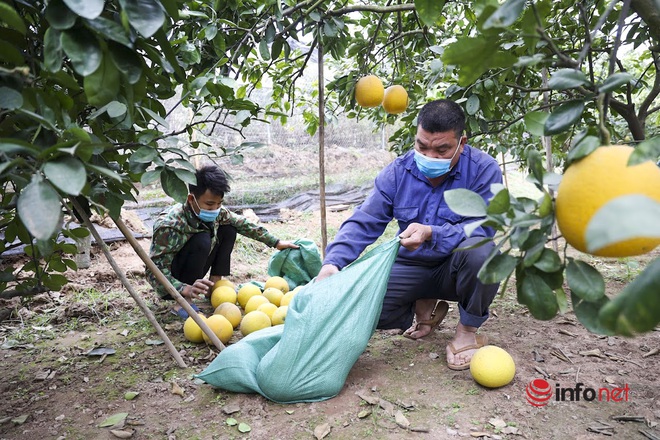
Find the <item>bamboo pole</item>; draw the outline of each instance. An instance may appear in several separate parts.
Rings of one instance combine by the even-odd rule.
[[[196,322],[218,350],[222,351],[226,347],[218,338],[208,326],[205,321],[201,319],[188,302],[174,287],[146,253],[133,236],[131,232],[120,218],[113,220],[132,247],[145,264],[148,270],[152,272],[160,284],[164,286],[169,294],[176,300],[179,305],[187,311],[189,315]]]
[[[321,253],[323,258],[325,255],[325,250],[327,246],[327,226],[326,205],[325,182],[325,117],[324,112],[325,108],[324,87],[324,75],[323,46],[321,33],[319,26],[318,31],[318,81],[319,103],[319,129],[318,133],[319,139],[319,159],[320,211],[321,227],[322,249]]]
[[[132,287],[129,281],[112,256],[106,244],[100,236],[98,232],[93,225],[87,214],[75,199],[70,199],[73,205],[101,249],[109,263],[130,295],[136,302],[165,344],[167,348],[179,367],[184,368],[188,367],[164,331],[147,305]]]

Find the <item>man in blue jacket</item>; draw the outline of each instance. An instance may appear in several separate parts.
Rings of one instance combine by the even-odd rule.
[[[378,327],[382,329],[407,329],[403,335],[414,340],[427,335],[442,321],[448,310],[448,301],[457,301],[460,317],[454,337],[446,346],[448,367],[455,370],[466,370],[475,351],[487,343],[487,337],[476,332],[489,316],[489,307],[498,289],[498,284],[483,285],[477,278],[477,273],[493,248],[492,242],[472,249],[453,252],[458,248],[468,247],[495,233],[491,228],[478,227],[467,238],[464,227],[478,219],[462,217],[450,210],[443,197],[445,191],[458,188],[469,189],[481,195],[487,203],[491,196],[491,184],[502,183],[502,172],[494,158],[468,145],[465,131],[465,116],[461,106],[449,100],[437,100],[425,104],[418,114],[414,149],[401,156],[381,171],[375,180],[374,189],[368,197],[342,225],[334,240],[327,248],[323,267],[316,280],[331,276],[356,259],[366,247],[379,238],[393,218],[398,222],[401,247],[392,269]]]

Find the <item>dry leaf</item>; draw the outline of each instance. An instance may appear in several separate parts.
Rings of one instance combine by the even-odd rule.
[[[134,431],[113,430],[112,430],[109,431],[116,437],[122,439],[127,439],[132,437],[134,432]]]
[[[238,404],[234,403],[230,403],[223,406],[222,411],[224,414],[229,415],[240,411],[240,407]]]
[[[331,431],[331,426],[327,423],[323,423],[325,424],[318,425],[314,430],[314,435],[317,440],[320,440],[324,438],[328,435],[329,435]]]
[[[470,434],[471,436],[476,438],[485,437],[490,437],[490,434],[487,432],[471,432]]]
[[[185,392],[176,382],[172,382],[171,394],[175,394],[183,397]]]
[[[355,393],[355,394],[363,400],[372,405],[374,405],[378,404],[380,399],[378,396],[370,394],[368,391],[364,390],[360,390]]]
[[[401,411],[396,411],[395,416],[395,421],[400,428],[408,429],[410,425],[410,423],[406,417],[405,417]]]
[[[602,357],[602,353],[600,349],[591,349],[593,350],[581,351],[579,353],[580,355],[585,356],[591,356]]]
[[[506,422],[503,420],[499,418],[491,418],[489,421],[490,424],[496,428],[503,428],[507,426]]]
[[[390,402],[383,399],[379,399],[378,403],[381,408],[385,411],[387,415],[392,416],[396,415],[395,414],[394,405]]]

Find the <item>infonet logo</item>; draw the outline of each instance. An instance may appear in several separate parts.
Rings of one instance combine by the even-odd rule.
[[[580,382],[576,384],[574,388],[566,388],[562,387],[557,383],[553,392],[551,385],[544,379],[534,379],[526,386],[526,399],[532,406],[539,407],[545,406],[554,397],[555,401],[580,401],[581,399],[588,402],[596,400],[600,401],[627,402],[630,390],[627,383],[624,387],[609,388],[603,387],[597,390],[590,387],[584,387],[584,383]]]

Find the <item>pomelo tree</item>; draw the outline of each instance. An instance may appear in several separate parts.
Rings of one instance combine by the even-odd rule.
[[[527,164],[534,182],[544,194],[540,200],[516,199],[502,189],[494,200],[502,220],[498,225],[504,232],[517,227],[518,239],[504,264],[484,267],[493,280],[506,280],[515,269],[518,281],[536,270],[528,256],[552,239],[554,167],[580,159],[608,139],[638,144],[635,160],[657,159],[659,73],[660,9],[657,0],[593,1],[499,1],[375,0],[369,2],[310,0],[98,0],[0,1],[0,232],[0,252],[23,244],[31,261],[17,271],[7,266],[0,271],[1,297],[24,296],[60,288],[67,280],[61,273],[76,266],[70,257],[76,247],[57,238],[87,235],[85,228],[73,229],[62,221],[64,213],[75,214],[71,202],[118,217],[122,205],[137,196],[136,183],[160,182],[165,192],[177,200],[185,199],[186,184],[194,179],[190,156],[205,147],[203,139],[221,124],[239,132],[254,119],[285,122],[297,106],[302,108],[310,134],[319,126],[317,103],[297,91],[296,83],[320,46],[337,72],[326,85],[328,100],[324,110],[398,126],[391,139],[394,151],[402,152],[412,147],[416,109],[429,99],[446,96],[462,104],[468,116],[469,135],[475,144],[495,155],[505,153]],[[398,116],[388,115],[381,109],[362,109],[354,104],[353,93],[356,79],[372,72],[389,84],[402,84],[410,96],[408,111]],[[547,294],[519,286],[518,291],[534,316],[547,320],[565,307],[564,271],[573,260],[553,258],[552,271],[534,273],[553,292],[554,305]],[[629,286],[636,303],[649,308],[660,279],[657,259]],[[272,100],[262,108],[249,97],[267,81],[272,82]],[[170,127],[167,116],[180,106],[190,109],[190,119],[181,127]],[[627,331],[588,324],[601,307],[586,301],[588,313],[578,315],[592,331]],[[578,279],[589,288],[599,285],[597,270],[590,268]],[[647,331],[660,321],[659,312],[631,331]],[[220,155],[241,153],[208,144]],[[164,100],[177,97],[175,106],[165,109]],[[651,203],[642,212],[657,212]]]

